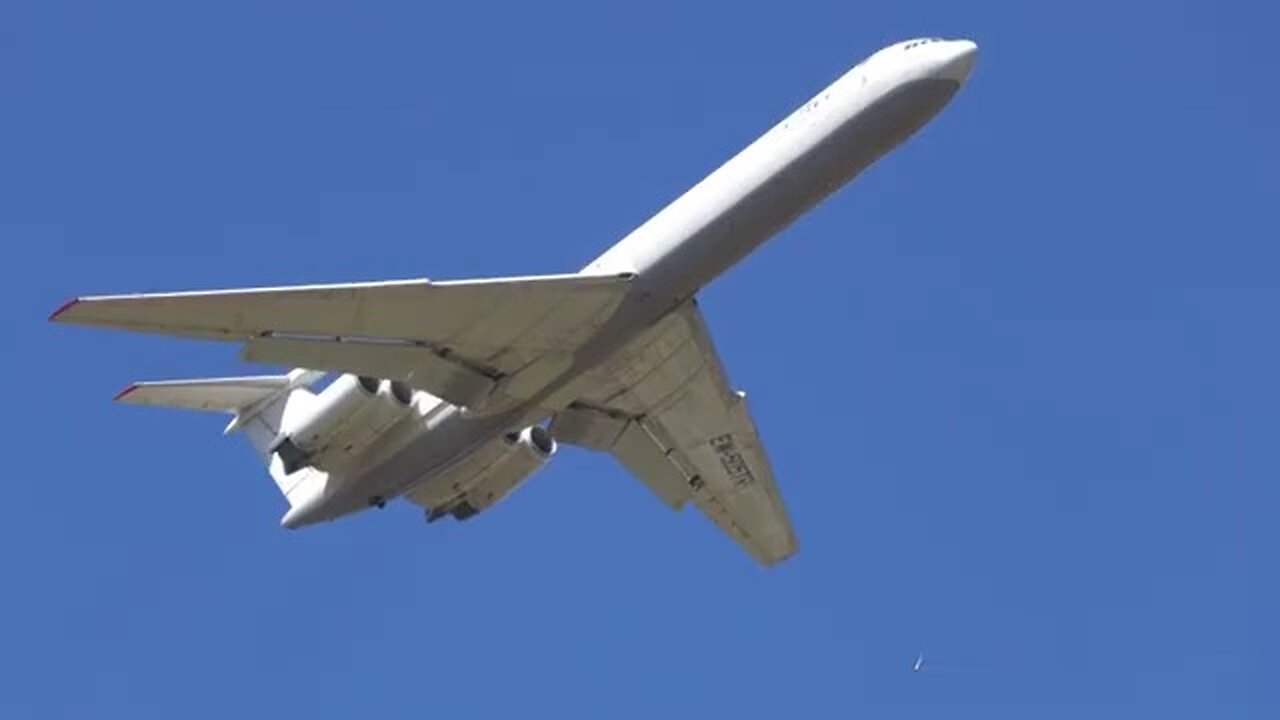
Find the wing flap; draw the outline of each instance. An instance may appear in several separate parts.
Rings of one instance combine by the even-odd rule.
[[[663,445],[659,444],[651,431],[640,420],[629,424],[612,449],[613,453],[628,471],[640,479],[665,504],[674,510],[680,510],[694,494],[689,483],[696,482],[697,476],[681,466],[676,458],[671,455]]]
[[[681,509],[693,495],[688,482],[694,476],[688,469],[683,468],[643,420],[621,417],[576,404],[556,415],[551,431],[554,436],[562,442],[612,454],[633,475],[638,478],[667,506],[676,510]]]
[[[446,359],[427,347],[410,343],[364,342],[356,340],[305,338],[264,337],[250,339],[245,345],[241,358],[251,362],[275,365],[289,365],[403,381],[416,388],[425,389],[448,402],[462,406],[479,405],[495,388],[495,380],[466,365]]]

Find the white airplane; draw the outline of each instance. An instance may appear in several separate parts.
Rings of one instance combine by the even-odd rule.
[[[922,651],[918,656],[913,666],[913,672],[918,672],[922,671],[924,659]]]
[[[241,343],[245,361],[299,368],[285,375],[137,383],[115,398],[126,403],[227,412],[234,416],[226,431],[246,434],[289,504],[281,526],[295,528],[335,519],[400,497],[425,508],[428,522],[448,515],[463,520],[496,504],[547,462],[560,442],[610,453],[674,510],[692,502],[761,564],[774,565],[797,551],[795,535],[743,393],[733,391],[696,303],[696,292],[914,133],[945,106],[970,75],[978,50],[971,41],[928,38],[893,44],[864,60],[576,274],[440,282],[417,280],[76,298],[51,315],[58,322]],[[340,376],[319,393],[308,388],[332,372]]]

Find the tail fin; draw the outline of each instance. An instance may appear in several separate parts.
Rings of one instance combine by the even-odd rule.
[[[300,472],[289,475],[271,449],[288,414],[310,405],[316,397],[307,387],[326,376],[324,371],[297,369],[285,375],[238,377],[145,382],[132,384],[116,396],[116,401],[131,404],[229,413],[235,415],[223,434],[243,431],[265,465],[282,494],[293,503],[290,493],[310,473]]]

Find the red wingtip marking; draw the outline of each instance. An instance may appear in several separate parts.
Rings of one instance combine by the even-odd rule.
[[[113,401],[119,401],[123,398],[131,393],[138,388],[137,384],[130,384],[114,396]]]
[[[79,298],[72,298],[61,305],[49,316],[48,320],[53,321],[66,311],[79,302]]]

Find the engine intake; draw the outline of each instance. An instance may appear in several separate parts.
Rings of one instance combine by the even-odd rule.
[[[526,442],[530,448],[549,458],[555,452],[557,448],[556,444],[549,431],[542,426],[537,425],[529,427],[522,433],[520,438],[522,442]]]

